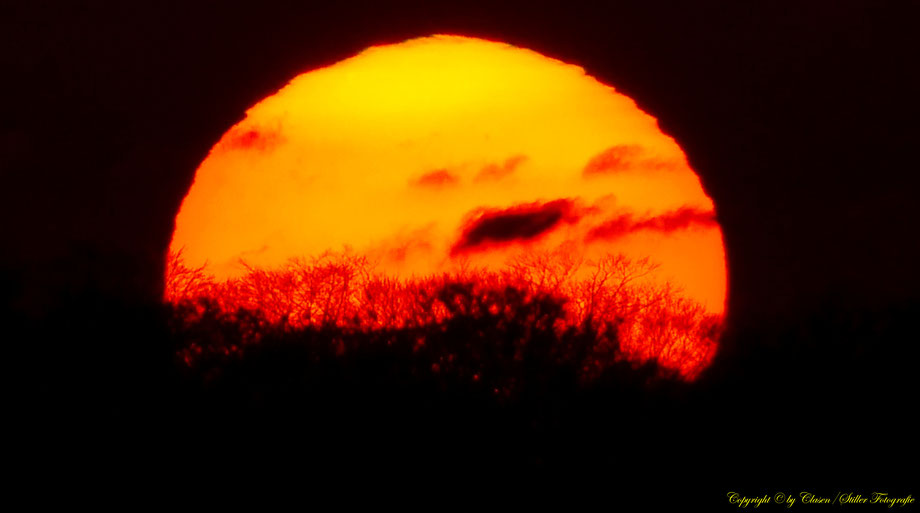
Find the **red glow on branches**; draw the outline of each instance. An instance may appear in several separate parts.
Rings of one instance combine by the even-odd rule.
[[[608,366],[623,359],[639,364],[651,360],[691,381],[710,363],[716,349],[722,319],[666,284],[657,285],[645,279],[657,269],[646,259],[636,261],[616,254],[597,262],[580,262],[559,252],[526,252],[499,271],[481,269],[448,273],[421,279],[399,279],[375,273],[366,258],[347,254],[329,254],[310,260],[297,258],[281,268],[270,270],[251,268],[244,277],[218,282],[200,270],[185,267],[179,254],[169,255],[165,294],[167,301],[186,309],[186,322],[194,322],[212,307],[224,312],[237,312],[236,321],[248,324],[249,343],[257,343],[263,329],[334,328],[348,333],[414,329],[446,329],[458,319],[485,319],[504,327],[511,323],[522,327],[521,340],[526,342],[530,330],[561,334],[579,333],[591,339],[581,372],[585,379],[598,375]],[[449,361],[431,363],[431,372],[442,372]],[[190,366],[196,355],[187,349],[182,358]],[[421,334],[415,348],[425,347],[427,342]],[[588,272],[576,275],[578,268],[586,265]],[[480,373],[468,375],[470,380],[479,381]],[[242,350],[232,346],[227,354]]]

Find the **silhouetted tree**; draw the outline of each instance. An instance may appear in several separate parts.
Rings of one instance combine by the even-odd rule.
[[[265,330],[319,330],[328,333],[370,333],[415,330],[418,342],[429,347],[436,341],[449,349],[446,364],[441,354],[434,363],[440,370],[456,366],[452,363],[465,350],[466,368],[481,367],[482,356],[470,356],[471,347],[457,348],[457,344],[474,344],[476,353],[501,365],[515,366],[505,356],[513,354],[518,362],[566,363],[575,367],[583,380],[599,376],[605,368],[624,358],[639,363],[652,360],[679,370],[690,379],[709,363],[716,347],[719,319],[666,283],[661,285],[649,279],[659,267],[647,259],[633,260],[621,254],[586,262],[563,246],[550,251],[532,251],[514,256],[505,268],[497,271],[465,267],[451,275],[447,273],[422,279],[402,280],[376,273],[366,258],[347,253],[327,253],[312,259],[293,259],[276,270],[246,266],[246,275],[219,283],[205,274],[203,268],[186,268],[179,254],[169,256],[165,296],[177,307],[176,314],[187,317],[183,326],[206,325],[222,334],[209,344],[220,347],[225,356],[259,340]],[[240,324],[235,344],[226,344],[226,321]],[[190,361],[205,349],[198,341],[183,350],[183,359]],[[450,339],[435,336],[438,330],[451,332]],[[348,345],[337,338],[340,352]]]

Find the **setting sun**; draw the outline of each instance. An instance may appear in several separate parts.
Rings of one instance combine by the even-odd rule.
[[[292,259],[317,257],[329,251],[363,257],[374,273],[405,281],[466,269],[500,270],[535,255],[575,261],[569,279],[587,280],[605,258],[618,254],[634,262],[647,258],[658,267],[638,277],[652,284],[668,284],[712,315],[722,315],[726,296],[726,273],[722,236],[712,204],[676,142],[660,131],[656,119],[640,110],[634,101],[588,75],[582,68],[507,44],[463,37],[439,35],[368,49],[350,59],[297,76],[288,85],[249,109],[244,119],[224,134],[201,165],[179,212],[170,249],[189,267],[198,268],[217,281],[238,279],[256,270],[280,269]],[[167,288],[167,296],[177,300],[183,293]]]

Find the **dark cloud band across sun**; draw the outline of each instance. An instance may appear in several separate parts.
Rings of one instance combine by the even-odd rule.
[[[581,217],[575,212],[574,203],[571,199],[560,199],[545,203],[538,202],[518,205],[503,210],[481,210],[471,218],[464,228],[460,238],[451,250],[451,256],[504,244],[535,239],[551,231],[564,222],[574,223]]]
[[[636,220],[632,212],[619,215],[590,230],[587,235],[586,240],[593,241],[601,239],[610,240],[622,237],[629,234],[645,230],[667,233],[690,228],[694,226],[706,227],[717,226],[714,212],[710,210],[702,210],[691,207],[682,207],[676,210],[668,212],[658,216],[651,216]]]
[[[663,170],[675,168],[677,163],[651,155],[641,145],[615,145],[592,157],[583,169],[582,175],[587,178],[613,174],[630,171],[637,169],[650,170]]]

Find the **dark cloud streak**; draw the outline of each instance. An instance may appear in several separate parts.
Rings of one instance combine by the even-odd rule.
[[[455,175],[451,174],[447,169],[438,169],[425,174],[413,182],[414,185],[425,187],[433,187],[435,188],[453,185],[459,182],[459,178]]]
[[[467,252],[480,250],[497,245],[533,240],[551,231],[564,222],[577,222],[581,215],[576,212],[574,202],[569,199],[561,199],[545,203],[534,203],[517,205],[503,210],[481,210],[476,217],[470,219],[464,228],[462,234],[451,250],[451,256]]]
[[[613,240],[639,231],[648,230],[666,233],[689,228],[693,226],[717,226],[714,212],[710,210],[703,210],[686,206],[658,216],[648,217],[636,221],[632,213],[628,213],[619,215],[590,230],[585,238],[588,242],[600,239]]]
[[[647,156],[646,150],[638,145],[615,145],[594,156],[585,166],[583,170],[583,176],[588,178],[596,176],[613,174],[630,171],[639,168],[647,170],[664,170],[671,169],[677,166],[677,162],[665,160],[652,156]]]
[[[636,145],[615,145],[595,156],[588,162],[583,171],[584,176],[614,173],[630,169],[642,153],[642,148]]]
[[[510,175],[524,162],[529,158],[524,155],[515,155],[505,160],[502,165],[494,164],[490,164],[484,167],[474,178],[474,182],[495,181],[500,180]]]
[[[279,132],[252,128],[244,130],[234,129],[229,133],[227,138],[222,142],[227,150],[250,150],[265,151],[276,146],[281,143],[283,139]]]

